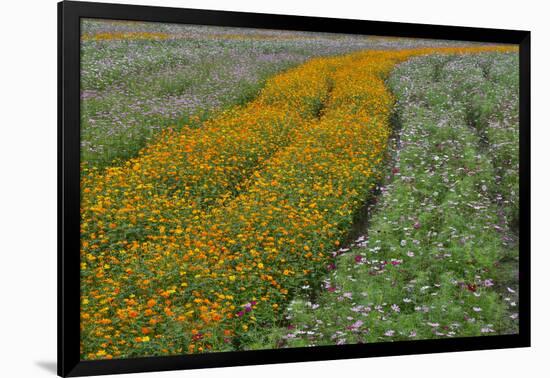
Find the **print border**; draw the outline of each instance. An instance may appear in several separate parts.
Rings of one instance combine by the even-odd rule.
[[[58,376],[77,376],[203,368],[387,356],[522,347],[530,347],[530,190],[530,32],[526,31],[374,21],[234,12],[99,3],[63,1],[58,4]],[[79,173],[80,157],[79,102],[80,60],[80,18],[117,19],[174,23],[353,34],[368,34],[386,36],[519,44],[520,61],[520,211],[519,334],[506,335],[383,343],[212,353],[191,355],[88,361],[80,361],[80,296],[79,289],[80,259],[79,255],[80,193]]]

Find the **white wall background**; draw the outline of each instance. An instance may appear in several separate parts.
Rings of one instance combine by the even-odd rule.
[[[51,0],[2,1],[0,44],[0,97],[0,362],[0,377],[41,377],[54,375],[56,354],[56,41],[56,0]],[[533,309],[533,348],[527,349],[473,352],[306,363],[145,374],[141,376],[212,378],[217,377],[290,377],[294,376],[323,377],[399,376],[416,377],[488,377],[547,376],[544,358],[550,357],[550,333],[549,278],[550,260],[548,231],[549,217],[548,185],[550,126],[546,118],[550,107],[549,73],[550,67],[549,21],[544,1],[466,0],[448,2],[432,0],[352,1],[278,0],[274,1],[224,0],[110,0],[122,3],[347,18],[532,30],[532,137]]]

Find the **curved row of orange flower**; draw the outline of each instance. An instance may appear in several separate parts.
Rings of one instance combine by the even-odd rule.
[[[105,358],[234,350],[248,346],[262,329],[280,319],[282,310],[299,287],[317,282],[325,270],[329,254],[339,243],[350,227],[354,213],[368,197],[379,176],[391,128],[389,119],[393,100],[383,81],[395,64],[415,55],[434,53],[468,53],[507,48],[478,47],[364,52],[334,58],[316,59],[269,80],[259,97],[248,105],[232,109],[207,122],[200,128],[165,132],[134,159],[102,171],[82,167],[81,282],[81,352],[84,359]]]

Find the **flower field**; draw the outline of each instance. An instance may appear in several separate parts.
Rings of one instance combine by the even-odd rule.
[[[113,160],[123,161],[136,156],[139,151],[154,140],[159,132],[169,127],[178,128],[182,125],[197,127],[220,111],[246,103],[255,98],[268,77],[303,63],[311,58],[338,55],[366,49],[397,49],[427,46],[449,46],[461,44],[457,42],[405,39],[379,39],[361,36],[234,28],[131,22],[112,22],[84,19],[81,25],[81,159],[98,168],[114,165]]]
[[[381,201],[372,207],[368,235],[359,236],[349,249],[337,251],[333,269],[322,285],[321,296],[306,292],[292,303],[288,312],[288,327],[279,329],[266,339],[266,348],[276,343],[292,346],[322,345],[515,333],[518,329],[517,245],[518,231],[517,217],[518,123],[518,58],[516,54],[485,54],[459,57],[433,56],[412,59],[394,71],[389,83],[398,100],[396,106],[401,126],[392,168],[381,191]]]
[[[411,336],[428,338],[453,328],[454,335],[513,331],[515,324],[497,289],[514,268],[496,269],[493,263],[517,253],[513,229],[517,222],[517,143],[506,143],[517,139],[517,82],[509,79],[518,59],[511,47],[485,46],[426,47],[410,48],[404,42],[359,40],[331,45],[328,37],[267,33],[255,35],[213,29],[200,40],[224,38],[225,43],[254,43],[256,48],[300,46],[300,57],[286,60],[278,56],[275,65],[259,76],[249,97],[210,104],[201,117],[188,112],[152,119],[124,118],[119,129],[139,134],[152,125],[148,139],[140,141],[127,134],[89,155],[84,152],[81,167],[81,358],[94,359],[167,355],[396,339]],[[159,59],[192,40],[195,29],[128,29],[127,23],[114,24],[112,31],[95,30],[92,22],[83,36],[85,54],[101,54],[87,49],[104,43],[110,57],[130,46],[160,50],[150,55]],[[128,104],[153,89],[142,84],[118,92],[116,81],[159,66],[154,60],[120,69],[117,75],[89,66],[82,77],[94,94],[83,102],[84,128],[96,135],[83,133],[83,142],[102,141],[110,134],[102,128],[90,127],[91,105],[114,112],[123,93],[131,89],[138,94],[121,101]],[[363,207],[381,197],[370,219],[368,245],[350,253],[344,247]],[[161,70],[166,78],[183,79],[190,75],[168,59]],[[465,327],[456,330],[447,321],[464,315],[463,308],[473,308]],[[396,115],[401,123],[398,157],[392,155]],[[379,196],[378,186],[387,180],[388,165],[394,163],[393,180]],[[173,98],[158,91],[154,103],[170,102]],[[320,44],[331,47],[314,54],[306,49]],[[397,301],[408,287],[410,292],[407,304]],[[143,82],[162,82],[157,74]],[[252,65],[246,72],[256,72],[262,64]],[[113,127],[111,114],[101,121]],[[408,255],[417,264],[406,267]],[[190,86],[196,95],[201,82]],[[418,160],[439,157],[436,163]],[[192,93],[183,91],[178,96],[188,98]],[[445,218],[457,208],[458,216]],[[390,306],[399,317],[388,315]]]

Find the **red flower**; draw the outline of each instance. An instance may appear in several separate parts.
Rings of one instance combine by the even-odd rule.
[[[195,341],[202,339],[203,335],[200,333],[196,333],[198,334],[193,335],[192,339]]]

